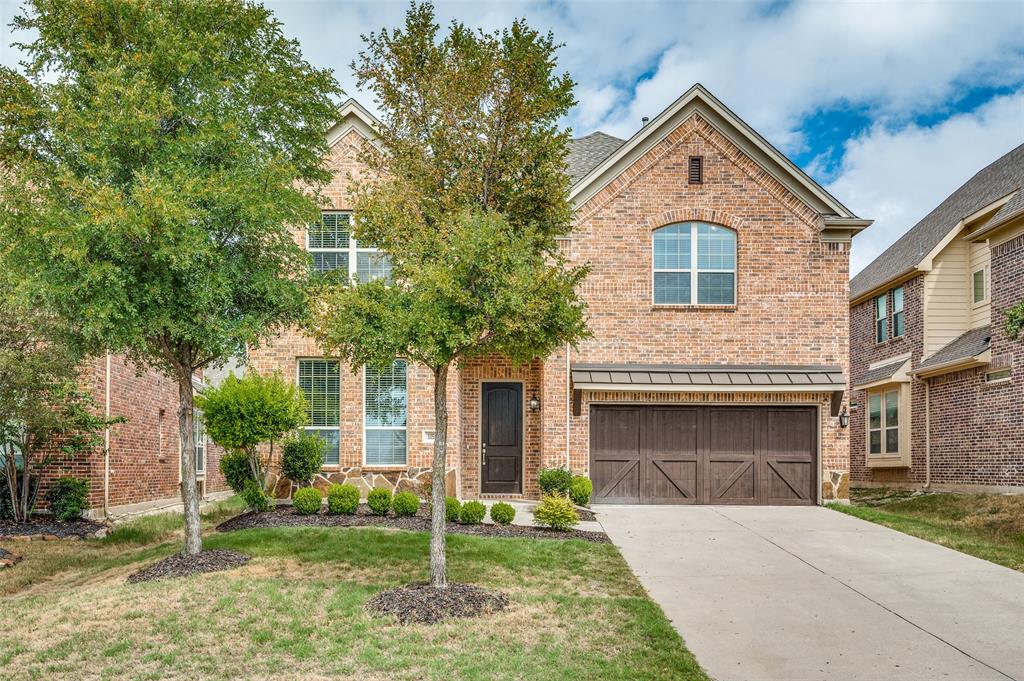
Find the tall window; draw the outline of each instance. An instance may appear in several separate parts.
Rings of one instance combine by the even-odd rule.
[[[986,299],[986,292],[985,269],[983,268],[972,273],[973,303],[983,303]]]
[[[887,320],[887,295],[884,294],[875,298],[875,328],[876,342],[880,343],[886,340],[888,335]]]
[[[325,443],[324,465],[339,465],[340,433],[340,366],[338,361],[318,359],[305,359],[298,362],[298,383],[307,400],[309,412],[309,423],[304,430],[308,433],[321,437]]]
[[[337,270],[347,273],[349,277],[360,283],[381,279],[390,280],[391,268],[390,260],[375,247],[370,244],[359,244],[352,234],[352,214],[347,212],[324,212],[320,224],[308,226],[306,236],[306,246],[312,257],[314,270],[322,273]]]
[[[892,317],[893,333],[893,337],[900,337],[904,335],[905,320],[904,311],[904,288],[901,286],[893,289],[893,313]]]
[[[900,444],[900,406],[900,393],[899,388],[882,392],[870,394],[868,398],[869,405],[868,416],[869,454],[878,455],[898,455]]]
[[[653,281],[654,303],[661,305],[735,305],[736,267],[736,234],[730,229],[702,223],[680,223],[660,228],[653,233]]]
[[[407,416],[407,366],[405,360],[396,360],[387,371],[381,372],[369,366],[365,367],[364,422],[365,465],[405,465],[407,454],[406,420]]]
[[[198,410],[194,410],[193,415],[193,434],[195,450],[195,466],[197,474],[204,474],[206,471],[206,457],[207,439],[202,411]]]

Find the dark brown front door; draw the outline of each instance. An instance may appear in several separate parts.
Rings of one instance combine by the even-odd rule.
[[[517,494],[522,492],[522,431],[523,399],[521,383],[492,382],[482,384],[481,431],[481,493],[510,493]]]
[[[591,408],[590,452],[594,502],[668,504],[767,504],[776,505],[813,504],[816,500],[817,467],[816,463],[817,409],[810,407],[624,406],[595,406]]]

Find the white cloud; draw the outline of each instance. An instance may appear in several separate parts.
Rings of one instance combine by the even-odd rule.
[[[863,134],[847,142],[843,159],[835,179],[826,187],[856,213],[875,220],[874,224],[855,238],[851,261],[851,273],[855,274],[978,171],[1024,141],[1024,89],[1016,93],[996,98],[974,111],[953,116],[930,128],[911,125],[893,129],[880,122]]]

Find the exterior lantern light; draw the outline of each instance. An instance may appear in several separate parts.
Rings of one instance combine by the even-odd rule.
[[[540,401],[535,392],[533,392],[529,400],[528,404],[530,411],[535,412],[539,410],[540,405]]]
[[[842,412],[838,415],[840,427],[844,428],[848,427],[849,423],[849,414],[844,406]]]

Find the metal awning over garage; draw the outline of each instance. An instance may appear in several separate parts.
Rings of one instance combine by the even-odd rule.
[[[573,364],[571,370],[574,410],[578,415],[582,391],[653,392],[832,392],[832,416],[838,415],[846,385],[842,370],[839,366],[767,365],[651,365],[629,364]]]

